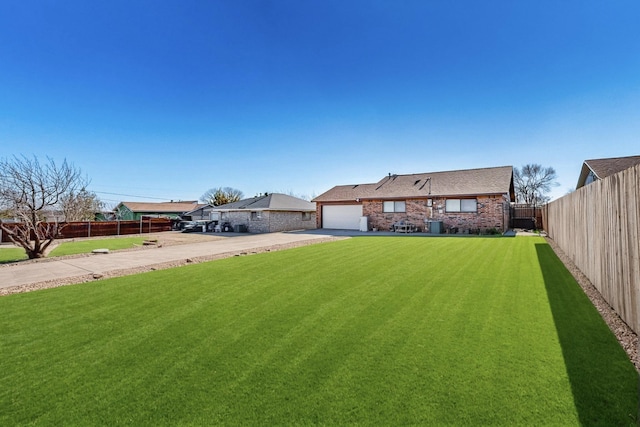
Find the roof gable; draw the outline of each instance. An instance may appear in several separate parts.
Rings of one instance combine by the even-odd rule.
[[[205,206],[197,204],[197,201],[188,201],[186,202],[163,202],[159,203],[149,202],[121,202],[119,206],[124,206],[132,212],[139,213],[147,213],[151,212],[156,213],[182,213],[191,211],[196,209],[200,206]]]
[[[239,201],[219,206],[213,208],[213,210],[229,211],[232,210],[269,210],[292,211],[315,211],[315,204],[299,198],[279,193],[274,193],[245,199]]]
[[[435,196],[466,196],[496,194],[508,194],[511,198],[513,194],[513,168],[509,166],[500,167],[437,172],[401,175],[390,175],[373,184],[341,185],[333,188],[313,200],[317,202],[338,201],[352,201],[358,199],[374,199],[415,198]]]
[[[632,167],[640,163],[640,156],[629,156],[625,157],[584,160],[576,189],[584,186],[590,173],[593,173],[597,179],[602,179]]]

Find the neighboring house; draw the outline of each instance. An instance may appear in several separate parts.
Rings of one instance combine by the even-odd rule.
[[[182,219],[188,221],[207,220],[205,221],[218,220],[219,218],[219,213],[217,212],[212,215],[212,211],[214,208],[214,206],[209,204],[204,204],[193,210],[185,213],[181,217]]]
[[[95,214],[95,221],[115,221],[117,220],[116,213],[112,211],[102,211]]]
[[[316,229],[316,204],[305,200],[283,194],[274,193],[266,195],[245,199],[235,202],[211,208],[211,212],[220,214],[220,224],[229,223],[235,231],[244,230],[253,233],[263,233],[309,229]]]
[[[179,219],[182,214],[193,210],[201,206],[195,201],[180,201],[178,202],[164,202],[160,203],[144,202],[121,202],[114,210],[117,219],[122,220],[137,220],[143,217],[153,217],[173,219]]]
[[[58,223],[65,222],[66,220],[65,214],[60,210],[48,208],[40,211],[40,219],[45,222],[54,223]]]
[[[403,221],[411,222],[424,231],[426,221],[442,221],[443,228],[455,232],[473,232],[494,229],[505,232],[509,225],[510,203],[515,201],[512,166],[403,175],[388,175],[376,183],[336,186],[313,200],[317,206],[318,227],[332,229],[360,229],[361,217],[367,217],[368,229],[390,230],[394,224]]]
[[[630,168],[640,163],[640,156],[629,156],[627,157],[623,157],[599,159],[585,160],[583,164],[576,189],[580,188],[597,180],[603,179],[609,176]]]

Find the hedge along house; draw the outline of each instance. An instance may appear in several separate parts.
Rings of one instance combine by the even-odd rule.
[[[415,224],[419,230],[424,230],[427,220],[442,221],[445,231],[462,233],[485,232],[493,229],[503,232],[509,227],[510,203],[515,202],[512,166],[403,175],[388,175],[376,183],[337,186],[315,198],[318,227],[334,229],[359,229],[362,217],[367,217],[368,229],[390,230],[395,222],[406,221]]]
[[[114,210],[117,219],[122,220],[138,220],[144,217],[153,217],[173,219],[180,219],[181,214],[197,209],[200,205],[195,201],[165,202],[160,203],[144,202],[121,202]]]
[[[236,230],[246,229],[246,231],[254,233],[263,233],[312,229],[316,229],[316,204],[305,200],[279,193],[274,193],[246,199],[212,208],[211,212],[220,212],[220,224],[228,223]]]

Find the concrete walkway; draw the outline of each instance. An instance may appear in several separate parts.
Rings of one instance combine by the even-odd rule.
[[[329,238],[332,234],[318,233],[271,233],[269,234],[251,234],[233,235],[221,234],[225,238],[213,240],[209,242],[191,243],[147,249],[136,251],[123,251],[104,254],[94,254],[90,256],[74,258],[48,259],[36,262],[9,264],[0,267],[0,288],[6,288],[31,284],[54,280],[72,279],[93,274],[103,275],[111,271],[144,267],[162,263],[184,261],[191,258],[208,257],[231,252],[248,251],[277,245],[318,240]]]

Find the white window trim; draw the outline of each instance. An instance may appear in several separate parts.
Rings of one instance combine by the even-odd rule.
[[[477,199],[447,199],[445,202],[445,211],[449,213],[477,213],[478,209],[478,204]],[[463,210],[463,201],[469,202],[473,202],[474,209],[472,210],[467,209]]]
[[[383,201],[383,213],[405,213],[406,211],[406,201]],[[393,206],[392,211],[390,206]],[[392,204],[394,205],[389,205]]]

